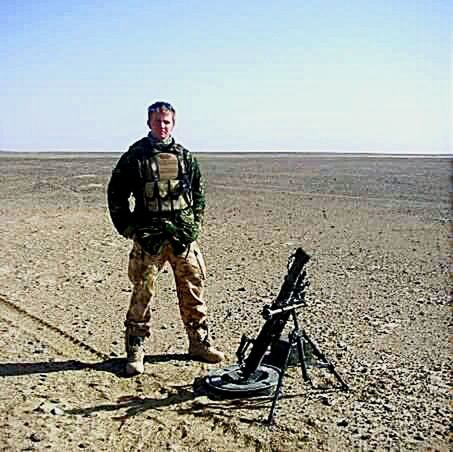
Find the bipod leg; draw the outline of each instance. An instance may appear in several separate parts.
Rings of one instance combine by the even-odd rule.
[[[344,381],[335,369],[335,367],[319,349],[315,343],[307,336],[305,332],[302,331],[303,341],[307,342],[311,346],[314,353],[316,357],[320,359],[325,363],[328,370],[334,375],[341,385],[341,390],[348,390],[349,387]]]
[[[291,332],[290,339],[283,366],[280,373],[277,385],[270,410],[267,421],[265,423],[270,426],[272,424],[275,414],[277,403],[279,399],[283,392],[283,380],[287,370],[293,342],[294,342],[294,332]]]

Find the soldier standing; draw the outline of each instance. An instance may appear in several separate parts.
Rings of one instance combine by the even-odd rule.
[[[203,258],[196,240],[200,232],[205,206],[205,199],[202,178],[198,162],[190,152],[174,140],[172,133],[175,123],[175,109],[167,102],[156,102],[149,107],[147,124],[151,133],[135,143],[122,155],[113,171],[108,187],[108,203],[110,215],[114,226],[121,235],[134,241],[129,260],[128,274],[133,286],[133,290],[125,323],[126,330],[125,339],[127,356],[126,375],[144,373],[144,339],[150,336],[150,305],[155,295],[156,280],[166,261],[170,264],[174,273],[181,317],[189,338],[189,354],[192,358],[214,363],[222,361],[225,356],[212,345],[208,332],[206,303],[203,298],[204,282],[206,272]],[[132,194],[135,204],[132,212],[128,201]]]

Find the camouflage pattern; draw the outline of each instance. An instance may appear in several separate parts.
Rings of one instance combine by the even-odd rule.
[[[170,241],[179,252],[186,249],[190,243],[198,238],[202,224],[205,206],[205,197],[203,181],[198,163],[194,156],[186,149],[171,139],[169,143],[157,142],[145,137],[132,145],[126,153],[122,155],[114,169],[108,187],[108,205],[113,224],[121,235],[138,241],[149,254],[160,254],[165,242]],[[159,212],[152,208],[150,196],[154,171],[153,167],[159,168],[160,164],[163,171],[161,179],[153,182],[153,187],[157,185],[160,195],[167,197],[170,185],[170,191],[179,189],[184,190],[188,193],[188,202],[178,198],[171,209],[171,203],[164,204],[164,211]],[[168,156],[174,156],[187,173],[183,182],[184,187],[180,187],[182,181],[167,179],[175,176],[174,159]],[[133,211],[130,210],[129,201],[131,194],[136,202]]]
[[[171,266],[174,273],[181,317],[188,333],[199,336],[201,340],[206,337],[208,333],[206,321],[207,309],[203,299],[204,283],[206,276],[206,270],[204,261],[197,242],[191,243],[189,247],[181,253],[176,253],[171,243],[166,241],[159,254],[148,254],[136,240],[130,254],[128,274],[133,286],[133,291],[125,322],[129,334],[136,336],[150,336],[150,310],[156,291],[156,283],[159,273],[167,261]]]

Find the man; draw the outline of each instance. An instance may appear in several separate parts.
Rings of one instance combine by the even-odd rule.
[[[113,171],[108,187],[108,205],[113,224],[121,235],[134,241],[130,256],[128,274],[134,287],[125,321],[126,331],[125,339],[127,355],[126,374],[132,375],[144,372],[144,338],[150,336],[150,305],[154,297],[157,277],[166,262],[170,264],[174,273],[181,316],[189,339],[189,354],[192,358],[214,363],[222,361],[225,356],[212,345],[208,333],[206,304],[203,299],[205,272],[204,261],[196,240],[200,232],[205,206],[205,199],[201,173],[197,160],[188,150],[175,142],[172,133],[175,123],[175,109],[167,102],[156,102],[149,107],[147,124],[150,129],[149,135],[136,142],[121,157]],[[131,211],[129,201],[131,194],[135,205]]]

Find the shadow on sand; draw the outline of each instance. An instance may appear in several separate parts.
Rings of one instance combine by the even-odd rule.
[[[123,422],[130,418],[141,414],[149,410],[157,410],[191,401],[193,402],[188,406],[177,408],[176,412],[180,415],[191,414],[198,417],[209,417],[215,414],[228,418],[234,416],[234,410],[262,410],[271,403],[272,397],[268,396],[247,398],[224,399],[208,393],[199,377],[192,384],[180,386],[171,386],[163,389],[163,397],[153,398],[140,395],[127,395],[119,397],[116,402],[88,407],[65,410],[66,415],[88,416],[94,413],[123,411],[112,419]],[[11,363],[0,364],[0,377],[21,376],[54,372],[77,371],[88,369],[111,373],[119,377],[126,377],[124,370],[124,358],[114,358],[98,363],[87,363],[75,360],[59,362]],[[169,354],[165,355],[147,355],[144,362],[152,364],[176,360],[181,361],[189,361],[190,357],[186,354]],[[335,388],[311,388],[310,393],[335,391]],[[285,399],[298,397],[306,397],[308,391],[304,393],[285,395]],[[253,420],[245,417],[239,417],[241,421],[247,423],[256,423],[257,419]],[[195,400],[202,396],[206,396],[208,400]]]
[[[233,410],[259,410],[268,405],[271,399],[267,397],[244,399],[225,400],[219,399],[211,399],[200,385],[200,379],[196,379],[192,385],[174,386],[169,387],[164,397],[160,398],[154,398],[137,395],[127,395],[118,398],[116,402],[88,407],[66,410],[64,413],[81,416],[89,416],[94,413],[105,412],[112,412],[124,410],[120,415],[111,417],[117,421],[123,422],[128,419],[141,414],[149,410],[159,410],[168,407],[181,404],[185,402],[192,402],[187,406],[176,409],[175,412],[179,415],[191,414],[196,416],[209,417],[216,413],[226,418],[234,416]],[[241,418],[242,421],[255,424],[256,420]],[[195,400],[202,396],[208,396],[208,401]]]
[[[0,377],[17,376],[21,376],[35,374],[39,374],[68,371],[78,371],[88,369],[104,372],[108,372],[120,377],[126,377],[124,370],[124,358],[113,358],[97,363],[92,363],[82,362],[77,360],[37,362],[27,363],[0,363]],[[149,355],[145,357],[145,362],[152,364],[163,362],[167,362],[175,360],[182,361],[186,361],[191,360],[187,354],[168,354],[164,355]]]
[[[159,398],[153,398],[140,395],[127,395],[118,398],[115,403],[111,403],[69,410],[64,411],[68,414],[82,416],[89,416],[94,413],[123,411],[117,415],[111,416],[113,420],[124,422],[129,418],[140,415],[149,410],[159,410],[188,402],[192,403],[182,407],[178,407],[173,411],[180,415],[190,415],[209,418],[215,415],[220,416],[225,419],[236,417],[238,410],[245,410],[251,412],[262,411],[263,415],[252,419],[243,415],[238,416],[239,421],[249,424],[261,424],[266,421],[267,412],[270,407],[273,396],[262,396],[246,398],[237,398],[227,399],[210,394],[204,385],[202,378],[196,378],[192,385],[172,386],[164,388],[163,397]],[[302,398],[308,398],[308,392],[285,395],[285,399]],[[311,395],[319,391],[310,391]],[[207,398],[200,399],[203,395]]]
[[[66,410],[65,413],[68,414],[83,416],[88,416],[94,413],[101,412],[114,412],[118,410],[125,409],[125,413],[119,416],[113,417],[113,420],[122,421],[151,409],[159,409],[189,401],[194,400],[197,396],[190,385],[170,387],[165,398],[153,398],[137,395],[128,395],[119,397],[115,403],[111,403],[76,409]]]

